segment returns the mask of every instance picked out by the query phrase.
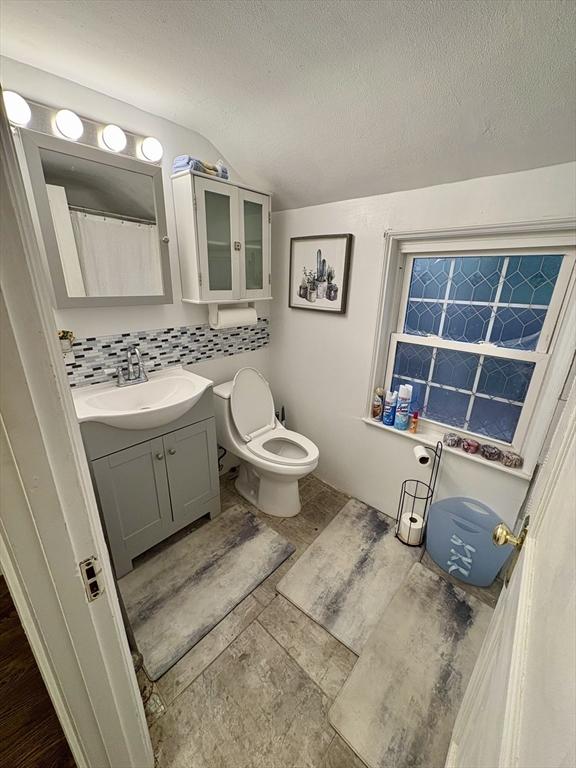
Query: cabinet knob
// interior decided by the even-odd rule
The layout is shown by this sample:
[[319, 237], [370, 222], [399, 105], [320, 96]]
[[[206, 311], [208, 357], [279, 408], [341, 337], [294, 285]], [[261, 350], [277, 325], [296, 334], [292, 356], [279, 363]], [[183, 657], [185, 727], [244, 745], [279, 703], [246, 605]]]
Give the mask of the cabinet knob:
[[176, 454], [176, 449], [174, 448], [170, 448], [168, 451], [169, 454], [172, 455]]
[[165, 235], [162, 238], [162, 242], [165, 243], [169, 243], [169, 236]]
[[157, 454], [156, 452], [156, 457], [158, 460], [162, 460], [164, 457], [164, 453], [162, 452], [158, 452]]

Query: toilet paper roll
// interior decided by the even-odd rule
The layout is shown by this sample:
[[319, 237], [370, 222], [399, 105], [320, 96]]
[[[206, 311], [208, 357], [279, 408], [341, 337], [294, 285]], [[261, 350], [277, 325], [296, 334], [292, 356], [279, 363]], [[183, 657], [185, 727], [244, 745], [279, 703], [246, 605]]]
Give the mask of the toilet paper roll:
[[416, 458], [418, 462], [421, 466], [425, 466], [429, 464], [431, 460], [431, 455], [429, 450], [421, 445], [417, 445], [413, 450]]
[[418, 545], [422, 543], [424, 536], [424, 520], [420, 515], [412, 513], [404, 513], [401, 518], [398, 533], [398, 538], [405, 543], [411, 545]]
[[243, 308], [218, 308], [217, 313], [212, 313], [210, 317], [210, 326], [214, 329], [219, 329], [242, 326], [255, 325], [257, 322], [257, 313], [255, 308], [251, 307]]

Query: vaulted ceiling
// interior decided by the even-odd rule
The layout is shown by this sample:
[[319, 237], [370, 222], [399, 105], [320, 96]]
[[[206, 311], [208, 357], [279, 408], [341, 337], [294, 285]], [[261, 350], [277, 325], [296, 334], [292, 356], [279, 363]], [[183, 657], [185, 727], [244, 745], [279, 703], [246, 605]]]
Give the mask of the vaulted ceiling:
[[205, 134], [244, 178], [273, 191], [277, 210], [567, 162], [576, 158], [574, 126], [576, 99], [574, 44], [576, 32], [576, 3], [568, 0], [45, 0], [41, 2], [2, 0], [2, 54], [82, 84]]

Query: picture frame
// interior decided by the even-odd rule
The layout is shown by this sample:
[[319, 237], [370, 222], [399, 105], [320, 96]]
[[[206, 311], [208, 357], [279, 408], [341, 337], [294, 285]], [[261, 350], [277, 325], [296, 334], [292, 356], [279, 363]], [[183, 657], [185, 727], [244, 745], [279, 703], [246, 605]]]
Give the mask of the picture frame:
[[343, 234], [317, 235], [290, 238], [289, 308], [326, 312], [334, 314], [345, 314], [346, 310], [353, 235], [349, 233]]

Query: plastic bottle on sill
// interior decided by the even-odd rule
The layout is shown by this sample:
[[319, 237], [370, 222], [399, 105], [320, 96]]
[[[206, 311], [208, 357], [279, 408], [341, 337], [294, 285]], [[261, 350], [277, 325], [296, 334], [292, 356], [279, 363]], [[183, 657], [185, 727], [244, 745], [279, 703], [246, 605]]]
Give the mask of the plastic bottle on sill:
[[372, 419], [379, 421], [382, 419], [383, 403], [384, 390], [380, 387], [375, 390], [375, 393], [372, 405]]
[[418, 430], [419, 413], [418, 411], [414, 411], [411, 418], [410, 422], [409, 431], [414, 434], [416, 434]]
[[383, 414], [382, 419], [384, 425], [393, 426], [395, 418], [398, 393], [396, 391], [392, 392], [388, 391], [385, 396]]
[[394, 422], [394, 428], [405, 432], [408, 428], [410, 419], [410, 406], [412, 398], [412, 385], [402, 384], [399, 388], [397, 401], [396, 412]]

